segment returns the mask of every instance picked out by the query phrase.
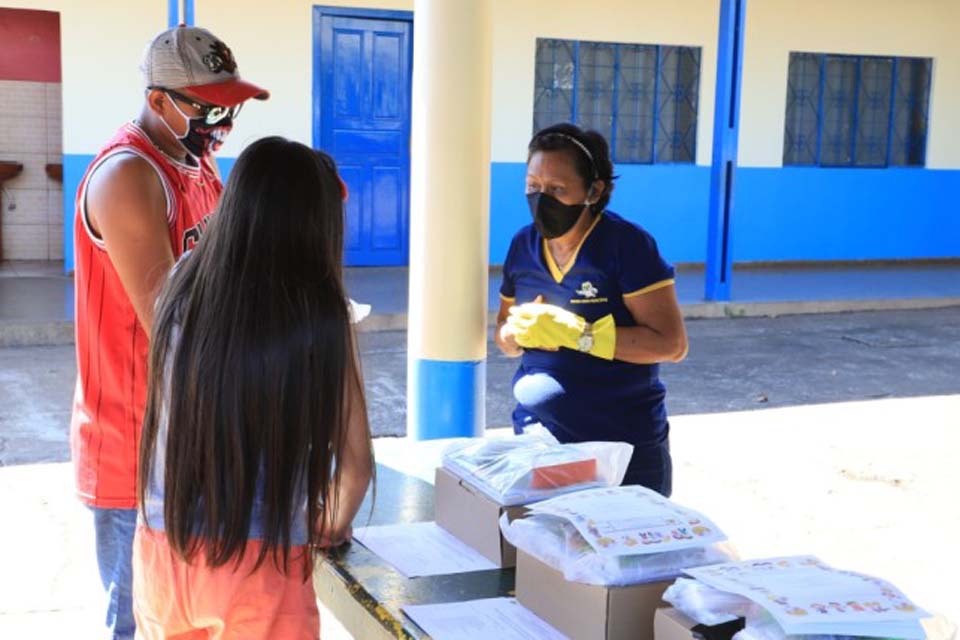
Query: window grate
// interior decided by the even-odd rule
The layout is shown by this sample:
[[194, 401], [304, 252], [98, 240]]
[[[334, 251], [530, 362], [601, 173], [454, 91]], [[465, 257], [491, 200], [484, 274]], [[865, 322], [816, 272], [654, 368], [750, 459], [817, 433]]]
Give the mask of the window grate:
[[853, 167], [924, 166], [928, 108], [932, 60], [923, 58], [905, 58], [840, 55], [794, 52], [790, 54], [787, 92], [783, 159], [784, 165]]
[[608, 43], [551, 39], [537, 39], [533, 129], [538, 130], [559, 122], [573, 122], [582, 127], [598, 130], [610, 142], [613, 161], [623, 163], [691, 163], [695, 161], [701, 51], [699, 47], [689, 47]]

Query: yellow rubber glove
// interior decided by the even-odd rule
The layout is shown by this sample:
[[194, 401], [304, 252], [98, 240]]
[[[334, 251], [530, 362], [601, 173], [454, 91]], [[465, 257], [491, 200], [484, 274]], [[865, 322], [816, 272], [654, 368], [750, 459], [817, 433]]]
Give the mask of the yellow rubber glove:
[[[513, 333], [517, 344], [524, 348], [533, 349], [555, 350], [561, 347], [585, 352], [603, 359], [610, 360], [614, 358], [616, 342], [616, 328], [612, 314], [605, 316], [591, 325], [583, 317], [554, 305], [535, 302], [512, 307], [507, 322]], [[592, 337], [592, 345], [587, 349], [583, 349], [588, 339], [581, 340], [588, 332]]]

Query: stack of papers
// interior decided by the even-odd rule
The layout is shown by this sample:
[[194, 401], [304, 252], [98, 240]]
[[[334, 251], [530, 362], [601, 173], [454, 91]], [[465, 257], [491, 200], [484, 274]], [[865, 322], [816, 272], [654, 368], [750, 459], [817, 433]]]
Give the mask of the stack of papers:
[[471, 601], [442, 604], [405, 606], [402, 610], [435, 640], [486, 640], [493, 638], [500, 640], [565, 640], [565, 636], [519, 604], [514, 598], [493, 598]]
[[913, 603], [893, 585], [883, 580], [862, 574], [835, 569], [812, 556], [796, 556], [726, 563], [686, 570], [689, 575], [715, 589], [749, 599], [771, 615], [787, 635], [822, 635], [920, 640], [926, 637], [920, 619], [930, 616]]
[[443, 575], [497, 569], [496, 565], [440, 527], [434, 522], [416, 523], [366, 527], [355, 530], [353, 538], [392, 566], [407, 578], [435, 575]]
[[534, 515], [546, 515], [565, 520], [572, 524], [588, 544], [599, 554], [609, 556], [642, 555], [704, 547], [727, 539], [722, 531], [704, 515], [674, 503], [655, 492], [640, 486], [625, 486], [587, 490], [555, 498], [533, 505], [529, 511]]

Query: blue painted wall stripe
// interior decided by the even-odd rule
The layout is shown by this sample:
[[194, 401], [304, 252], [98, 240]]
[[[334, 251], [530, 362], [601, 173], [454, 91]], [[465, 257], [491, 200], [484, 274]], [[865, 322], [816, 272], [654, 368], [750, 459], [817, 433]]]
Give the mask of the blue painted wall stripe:
[[957, 196], [960, 192], [960, 170], [815, 168], [786, 167], [782, 168], [739, 168], [736, 192], [737, 216], [734, 222], [733, 251], [738, 261], [798, 261], [960, 258], [960, 217], [957, 213]]
[[184, 0], [184, 5], [183, 10], [184, 16], [183, 20], [184, 24], [193, 26], [195, 21], [194, 14], [194, 0]]
[[[706, 242], [707, 207], [710, 173], [709, 167], [682, 164], [662, 165], [621, 164], [616, 166], [616, 172], [620, 177], [616, 184], [609, 209], [642, 226], [652, 233], [669, 259], [678, 262], [703, 262]], [[503, 264], [513, 233], [532, 221], [524, 194], [525, 164], [496, 162], [491, 165], [490, 264]]]
[[[802, 167], [765, 168], [738, 167], [737, 216], [733, 223], [733, 252], [738, 262], [791, 260], [804, 261], [960, 258], [960, 217], [956, 213], [956, 194], [960, 193], [960, 170], [937, 170], [910, 168], [864, 169]], [[705, 262], [705, 255], [710, 168], [696, 165], [623, 165], [616, 168], [620, 176], [609, 208], [646, 228], [654, 235], [664, 256], [672, 262]], [[502, 265], [514, 233], [531, 220], [523, 192], [526, 164], [498, 162], [491, 165], [490, 264]], [[75, 191], [87, 167], [94, 157], [91, 153], [64, 155], [64, 250], [66, 271], [73, 270], [73, 224]], [[225, 182], [236, 158], [218, 158]]]
[[76, 193], [83, 176], [88, 166], [96, 157], [92, 154], [63, 154], [63, 200], [64, 222], [63, 226], [64, 240], [64, 269], [67, 274], [74, 270], [74, 254], [73, 231]]
[[[738, 167], [734, 196], [737, 201], [737, 217], [731, 221], [731, 252], [738, 262], [765, 261], [811, 261], [960, 258], [960, 216], [955, 214], [956, 194], [960, 192], [960, 170], [935, 170], [910, 168], [866, 169], [800, 167], [768, 168]], [[609, 208], [653, 233], [664, 256], [672, 262], [706, 262], [707, 213], [711, 168], [691, 165], [617, 165], [619, 179]], [[531, 220], [523, 194], [524, 163], [492, 163], [491, 174], [490, 264], [503, 264], [513, 233]]]
[[179, 12], [179, 0], [168, 0], [168, 27], [171, 28], [176, 26], [180, 23]]
[[412, 404], [412, 414], [408, 418], [408, 432], [415, 440], [421, 440], [456, 437], [477, 437], [482, 435], [485, 427], [485, 401], [486, 361], [443, 361], [424, 359], [417, 359], [410, 368], [409, 388], [416, 394]]

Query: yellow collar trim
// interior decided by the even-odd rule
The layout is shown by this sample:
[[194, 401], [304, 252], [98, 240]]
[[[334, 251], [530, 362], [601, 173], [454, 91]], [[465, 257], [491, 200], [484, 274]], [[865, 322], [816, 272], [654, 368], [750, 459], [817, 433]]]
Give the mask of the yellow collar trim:
[[566, 274], [570, 271], [576, 262], [580, 251], [585, 242], [602, 218], [604, 212], [600, 212], [578, 244], [566, 266], [562, 269], [558, 266], [549, 249], [546, 238], [542, 240], [545, 259], [548, 268], [556, 283], [561, 283]]

